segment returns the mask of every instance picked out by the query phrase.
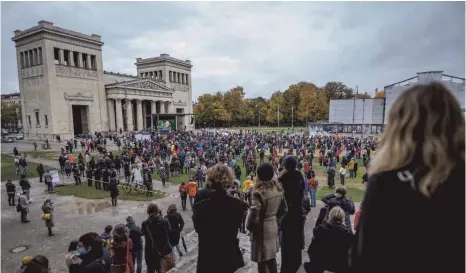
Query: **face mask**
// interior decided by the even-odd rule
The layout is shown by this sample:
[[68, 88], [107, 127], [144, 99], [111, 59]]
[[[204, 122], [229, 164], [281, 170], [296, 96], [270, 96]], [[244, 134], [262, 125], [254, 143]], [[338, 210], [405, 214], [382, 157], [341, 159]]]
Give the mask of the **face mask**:
[[83, 247], [78, 247], [77, 250], [78, 253], [81, 254], [86, 254], [88, 251]]

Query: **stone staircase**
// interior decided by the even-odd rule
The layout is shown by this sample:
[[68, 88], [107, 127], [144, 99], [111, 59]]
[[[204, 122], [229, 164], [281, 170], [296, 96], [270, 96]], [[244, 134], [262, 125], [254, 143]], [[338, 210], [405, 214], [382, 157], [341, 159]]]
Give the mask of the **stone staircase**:
[[[198, 252], [198, 237], [197, 232], [193, 231], [185, 235], [185, 240], [187, 247], [188, 251], [187, 255], [177, 259], [175, 268], [171, 269], [168, 273], [194, 273], [196, 272]], [[240, 250], [242, 251], [245, 264], [246, 265], [236, 271], [236, 273], [258, 273], [257, 263], [251, 261], [251, 256], [250, 252], [251, 248], [251, 243], [249, 237], [244, 234], [240, 233], [238, 234]], [[281, 262], [280, 253], [278, 253], [277, 258], [278, 267]]]

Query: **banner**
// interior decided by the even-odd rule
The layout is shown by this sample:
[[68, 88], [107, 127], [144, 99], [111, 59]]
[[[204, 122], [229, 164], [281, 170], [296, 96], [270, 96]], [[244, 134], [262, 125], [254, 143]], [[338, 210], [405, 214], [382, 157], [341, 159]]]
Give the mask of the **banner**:
[[60, 186], [65, 184], [60, 180], [60, 179], [59, 175], [58, 170], [53, 170], [55, 171], [50, 171], [50, 172], [52, 176], [52, 182], [54, 186]]

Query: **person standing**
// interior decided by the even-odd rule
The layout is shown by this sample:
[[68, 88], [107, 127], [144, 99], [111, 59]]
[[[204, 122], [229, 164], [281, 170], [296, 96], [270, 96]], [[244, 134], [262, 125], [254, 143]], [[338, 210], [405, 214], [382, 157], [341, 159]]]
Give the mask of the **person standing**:
[[126, 219], [127, 224], [126, 225], [129, 231], [129, 238], [131, 238], [133, 246], [132, 251], [133, 265], [134, 265], [136, 269], [136, 273], [141, 273], [142, 271], [142, 247], [143, 243], [142, 238], [143, 234], [141, 228], [136, 225], [135, 222], [134, 218], [132, 216], [128, 216]]
[[73, 170], [72, 168], [73, 173], [73, 177], [75, 181], [76, 186], [77, 185], [81, 185], [81, 182], [80, 171], [76, 163], [73, 164]]
[[295, 156], [290, 155], [285, 158], [283, 163], [284, 171], [279, 179], [283, 188], [288, 207], [288, 211], [282, 222], [281, 229], [282, 230], [281, 249], [282, 263], [280, 272], [285, 273], [296, 273], [302, 262], [302, 258], [301, 251], [304, 247], [303, 242], [304, 242], [303, 231], [304, 228], [303, 213], [304, 183], [304, 179], [300, 171], [296, 170], [297, 164], [297, 160]]
[[331, 193], [326, 195], [321, 198], [321, 200], [324, 204], [328, 206], [328, 212], [334, 207], [338, 206], [338, 207], [342, 208], [345, 213], [345, 224], [351, 232], [351, 220], [350, 215], [353, 215], [355, 213], [355, 209], [353, 201], [350, 198], [346, 197], [347, 191], [345, 186], [340, 185], [336, 187], [335, 193]]
[[194, 199], [197, 193], [198, 189], [197, 183], [192, 179], [190, 179], [190, 180], [186, 186], [186, 188], [188, 195], [190, 201], [191, 209], [193, 209]]
[[284, 195], [283, 189], [279, 182], [274, 179], [274, 173], [273, 166], [269, 163], [264, 163], [258, 167], [256, 183], [252, 197], [252, 204], [247, 221], [247, 228], [251, 233], [251, 261], [258, 262], [258, 269], [259, 273], [277, 273], [276, 255], [278, 251], [278, 228], [282, 220], [288, 209]]
[[93, 173], [93, 171], [91, 167], [88, 167], [86, 171], [86, 175], [88, 183], [88, 187], [92, 187]]
[[54, 219], [53, 210], [54, 212], [53, 204], [51, 200], [52, 199], [46, 199], [44, 203], [43, 202], [42, 211], [43, 211], [42, 218], [45, 222], [45, 224], [48, 230], [48, 236], [53, 236], [52, 229], [54, 226]]
[[95, 168], [94, 174], [95, 186], [95, 188], [98, 190], [102, 189], [101, 182], [101, 178], [102, 172], [100, 166], [98, 166], [96, 170]]
[[354, 158], [351, 158], [350, 162], [348, 163], [348, 167], [350, 174], [350, 178], [354, 178], [355, 177], [354, 174], [354, 170], [355, 162]]
[[311, 201], [311, 207], [316, 207], [316, 194], [318, 190], [318, 181], [316, 177], [312, 177], [314, 178], [308, 179], [309, 187], [310, 185]]
[[44, 177], [45, 185], [46, 183], [48, 193], [53, 193], [53, 178], [49, 170], [47, 169], [46, 169]]
[[12, 180], [8, 180], [6, 184], [7, 195], [8, 197], [9, 206], [15, 206], [15, 201], [16, 187], [12, 182]]
[[24, 191], [20, 193], [19, 194], [17, 211], [21, 212], [21, 222], [23, 223], [27, 223], [31, 222], [27, 219], [28, 210], [29, 212], [28, 206], [28, 202], [29, 204], [25, 191]]
[[335, 170], [333, 167], [329, 169], [327, 174], [328, 182], [328, 186], [329, 188], [333, 188], [335, 183]]
[[146, 187], [146, 196], [153, 196], [153, 187], [152, 176], [150, 171], [151, 170], [147, 168], [145, 169], [144, 170], [144, 174], [143, 181], [144, 179], [144, 184]]
[[179, 190], [181, 201], [183, 211], [184, 210], [186, 210], [186, 200], [188, 195], [187, 192], [185, 182], [182, 182], [180, 186], [179, 185]]
[[131, 238], [129, 238], [129, 233], [127, 229], [124, 224], [117, 224], [113, 230], [112, 237], [112, 241], [110, 245], [111, 259], [110, 273], [134, 273], [134, 268], [133, 259], [131, 254], [133, 246]]
[[341, 185], [344, 185], [344, 181], [346, 173], [346, 168], [342, 167], [344, 166], [342, 165], [339, 172], [340, 176], [340, 181]]
[[43, 182], [44, 168], [42, 163], [40, 163], [37, 167], [36, 169], [38, 174], [39, 174], [40, 181], [38, 182], [42, 183]]
[[180, 213], [178, 212], [175, 204], [172, 204], [168, 207], [167, 214], [165, 217], [169, 222], [171, 227], [171, 230], [169, 234], [169, 240], [172, 247], [172, 252], [173, 258], [174, 260], [176, 256], [175, 253], [175, 247], [178, 252], [180, 257], [184, 256], [183, 255], [181, 249], [179, 245], [181, 231], [183, 230], [184, 225], [184, 221]]
[[401, 93], [392, 105], [388, 117], [388, 122], [378, 143], [377, 155], [369, 163], [369, 181], [361, 214], [352, 246], [350, 272], [378, 272], [382, 273], [395, 272], [465, 272], [464, 256], [465, 208], [461, 200], [465, 200], [465, 117], [457, 97], [441, 84], [434, 82], [426, 85], [416, 85]]
[[111, 178], [107, 188], [109, 188], [108, 189], [110, 193], [111, 200], [112, 206], [117, 206], [117, 198], [119, 194], [118, 186], [117, 185], [117, 181], [116, 177], [112, 177], [114, 178]]
[[26, 175], [21, 175], [21, 180], [20, 178], [19, 184], [22, 189], [23, 193], [25, 193], [27, 197], [28, 202], [30, 202], [30, 190], [31, 186], [29, 180], [24, 176]]
[[156, 269], [158, 273], [165, 273], [173, 267], [174, 267], [174, 263], [172, 255], [172, 249], [169, 240], [169, 236], [171, 229], [169, 221], [163, 217], [161, 212], [156, 204], [150, 203], [147, 208], [148, 218], [142, 222], [141, 228], [145, 238], [145, 260], [147, 267], [147, 273], [155, 273]]
[[19, 158], [19, 163], [20, 175], [22, 175], [26, 176], [27, 166], [28, 164], [26, 158], [25, 159], [24, 154], [22, 154], [20, 160]]
[[199, 252], [197, 264], [197, 273], [232, 273], [244, 265], [244, 263], [239, 245], [239, 241], [237, 237], [241, 224], [243, 216], [247, 208], [246, 202], [228, 195], [226, 190], [234, 185], [234, 176], [230, 168], [222, 164], [217, 164], [210, 169], [207, 178], [214, 191], [205, 199], [195, 203], [192, 216], [194, 227], [199, 236]]

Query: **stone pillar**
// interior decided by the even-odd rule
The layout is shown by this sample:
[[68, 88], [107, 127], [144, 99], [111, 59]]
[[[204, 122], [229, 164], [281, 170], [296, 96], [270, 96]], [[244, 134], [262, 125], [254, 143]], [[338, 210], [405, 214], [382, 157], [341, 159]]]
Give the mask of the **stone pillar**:
[[70, 50], [68, 56], [69, 61], [69, 65], [73, 67], [75, 66], [74, 61], [73, 51]]
[[79, 68], [83, 68], [83, 63], [82, 54], [80, 51], [78, 54], [78, 66]]
[[28, 51], [24, 51], [23, 55], [24, 57], [24, 67], [28, 67], [29, 66]]
[[111, 131], [115, 131], [115, 116], [114, 101], [113, 99], [109, 99], [107, 100], [108, 106], [108, 112], [109, 130]]
[[137, 124], [137, 130], [142, 130], [143, 128], [143, 120], [142, 105], [142, 101], [140, 100], [136, 100], [137, 105], [136, 110], [137, 120], [136, 118]]
[[158, 76], [160, 80], [163, 80], [163, 77], [162, 72], [163, 74], [162, 70], [159, 70], [159, 71], [158, 75], [160, 76]]
[[156, 114], [156, 101], [151, 101], [151, 112], [150, 110], [151, 114]]
[[146, 107], [147, 109], [146, 105], [148, 105], [142, 101], [142, 116], [143, 124], [143, 128], [147, 128], [146, 123], [146, 119], [147, 121], [146, 116], [147, 111]]
[[165, 114], [165, 101], [161, 101], [159, 102], [160, 104], [160, 114]]
[[120, 129], [124, 130], [123, 125], [123, 116], [122, 107], [122, 103], [121, 99], [117, 99], [115, 100], [116, 108], [116, 131], [120, 132], [119, 131]]
[[133, 124], [133, 116], [132, 105], [131, 100], [126, 100], [126, 106], [127, 124], [127, 131], [131, 132], [134, 131]]
[[92, 69], [91, 61], [91, 57], [90, 54], [87, 54], [86, 57], [87, 61], [85, 62], [87, 62], [87, 66], [86, 68], [88, 69]]
[[35, 49], [31, 50], [32, 56], [32, 63], [33, 67], [35, 65], [37, 65], [36, 58], [37, 56], [35, 50], [33, 50]]
[[63, 65], [65, 65], [64, 52], [64, 50], [63, 49], [59, 49], [60, 64]]

